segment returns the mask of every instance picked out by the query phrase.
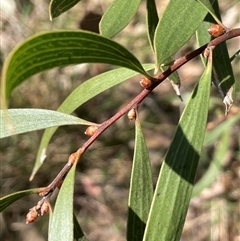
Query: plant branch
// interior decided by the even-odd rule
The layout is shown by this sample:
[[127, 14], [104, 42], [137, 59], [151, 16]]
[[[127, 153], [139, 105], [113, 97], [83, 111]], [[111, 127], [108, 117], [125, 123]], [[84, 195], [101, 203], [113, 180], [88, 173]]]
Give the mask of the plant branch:
[[228, 31], [224, 34], [214, 39], [208, 43], [202, 46], [190, 53], [184, 56], [177, 59], [169, 66], [167, 70], [161, 73], [156, 77], [151, 78], [152, 84], [150, 87], [143, 90], [129, 103], [108, 120], [102, 123], [98, 129], [82, 146], [78, 151], [70, 155], [67, 163], [62, 169], [56, 177], [51, 184], [44, 188], [39, 188], [39, 193], [41, 196], [45, 196], [54, 191], [54, 190], [66, 175], [71, 168], [74, 162], [79, 160], [80, 157], [91, 145], [105, 130], [130, 110], [137, 107], [146, 97], [148, 94], [160, 84], [170, 75], [182, 66], [197, 56], [203, 53], [206, 48], [212, 49], [221, 43], [229, 39], [240, 36], [240, 28], [236, 28]]
[[124, 107], [118, 112], [108, 120], [103, 123], [95, 134], [86, 142], [85, 142], [81, 148], [85, 151], [95, 140], [99, 136], [111, 125], [115, 122], [121, 117], [125, 114], [131, 109], [137, 107], [146, 97], [149, 93], [161, 83], [169, 76], [183, 65], [202, 53], [205, 49], [211, 47], [215, 47], [221, 43], [227, 40], [235, 37], [240, 36], [240, 28], [236, 28], [238, 29], [233, 29], [218, 37], [209, 42], [209, 43], [202, 46], [190, 53], [176, 60], [171, 64], [167, 70], [157, 76], [157, 78], [153, 78], [153, 83], [150, 88], [145, 89], [132, 100], [129, 104]]
[[235, 28], [237, 29], [233, 29], [228, 31], [224, 34], [220, 36], [219, 37], [214, 39], [208, 43], [207, 47], [215, 47], [221, 43], [232, 38], [239, 37], [240, 35], [240, 28]]

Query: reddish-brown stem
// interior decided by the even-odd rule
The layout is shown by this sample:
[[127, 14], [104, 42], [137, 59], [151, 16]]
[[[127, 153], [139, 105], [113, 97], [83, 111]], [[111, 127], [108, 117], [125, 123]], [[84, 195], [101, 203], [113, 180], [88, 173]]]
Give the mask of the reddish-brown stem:
[[203, 52], [203, 50], [207, 47], [207, 43], [203, 46], [202, 46], [196, 50], [185, 56], [180, 58], [173, 63], [167, 70], [160, 74], [159, 74], [157, 78], [153, 78], [153, 82], [152, 86], [147, 89], [142, 90], [142, 92], [135, 97], [132, 101], [113, 116], [102, 124], [99, 128], [97, 132], [90, 138], [89, 138], [87, 142], [85, 142], [81, 148], [85, 151], [105, 130], [131, 109], [136, 107], [145, 99], [148, 94], [162, 82], [170, 75], [179, 68], [186, 63]]
[[224, 34], [220, 36], [219, 37], [214, 39], [208, 43], [207, 47], [215, 47], [221, 43], [232, 38], [240, 36], [240, 28], [235, 28], [237, 29], [233, 29], [228, 31]]
[[58, 174], [54, 179], [47, 187], [39, 188], [38, 190], [38, 194], [45, 197], [51, 195], [51, 194], [59, 184], [65, 177], [75, 162], [79, 162], [78, 161], [80, 157], [83, 153], [84, 152], [83, 149], [79, 148], [77, 152], [73, 153], [69, 156], [68, 161]]
[[[130, 110], [137, 107], [146, 97], [149, 93], [161, 83], [170, 75], [178, 69], [189, 61], [202, 53], [207, 48], [214, 48], [219, 44], [227, 40], [235, 37], [240, 36], [240, 28], [230, 30], [224, 34], [214, 39], [208, 43], [202, 46], [190, 53], [185, 56], [181, 57], [173, 62], [165, 72], [159, 74], [156, 78], [150, 78], [153, 82], [150, 88], [145, 89], [140, 93], [129, 103], [108, 120], [102, 123], [94, 135], [89, 138], [77, 152], [70, 155], [69, 160], [50, 185], [44, 189], [42, 187], [42, 194], [47, 195], [55, 189], [60, 181], [64, 178], [72, 166], [74, 161], [78, 161], [80, 155], [84, 153], [99, 136], [110, 126]], [[72, 155], [78, 153], [78, 157], [71, 161], [70, 160]]]
[[185, 56], [181, 57], [175, 61], [172, 65], [170, 65], [168, 69], [162, 73], [157, 76], [159, 77], [152, 79], [155, 80], [153, 84], [150, 88], [146, 89], [145, 89], [138, 95], [127, 105], [118, 112], [108, 120], [103, 123], [99, 128], [97, 132], [86, 142], [85, 142], [81, 148], [85, 151], [107, 128], [115, 122], [121, 117], [125, 114], [131, 109], [136, 107], [137, 106], [145, 99], [148, 94], [162, 82], [170, 75], [175, 71], [192, 59], [194, 58], [203, 52], [206, 47], [215, 47], [219, 44], [227, 40], [235, 37], [240, 36], [240, 28], [236, 29], [234, 29], [229, 31], [223, 35], [219, 37], [200, 47], [194, 51], [190, 53]]

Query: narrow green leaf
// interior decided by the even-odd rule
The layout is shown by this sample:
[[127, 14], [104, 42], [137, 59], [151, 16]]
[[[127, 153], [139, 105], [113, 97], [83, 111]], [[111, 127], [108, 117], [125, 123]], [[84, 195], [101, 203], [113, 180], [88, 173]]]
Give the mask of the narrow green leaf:
[[199, 195], [204, 188], [208, 187], [213, 183], [217, 176], [222, 170], [223, 166], [223, 163], [225, 159], [223, 157], [226, 155], [229, 145], [230, 132], [231, 131], [227, 130], [222, 134], [222, 136], [218, 144], [217, 148], [214, 153], [213, 159], [212, 159], [209, 167], [205, 173], [204, 174], [202, 178], [198, 181], [194, 187], [192, 197]]
[[141, 127], [138, 117], [135, 122], [136, 132], [134, 153], [132, 170], [130, 187], [129, 196], [128, 207], [129, 205], [128, 212], [127, 237], [127, 241], [135, 241], [142, 240], [148, 216], [153, 195], [153, 187], [151, 167], [148, 151], [144, 138]]
[[73, 215], [73, 200], [74, 182], [74, 178], [77, 161], [75, 163], [70, 170], [65, 179], [60, 189], [56, 202], [51, 220], [48, 239], [49, 241], [70, 240], [68, 241], [73, 240], [74, 236]]
[[206, 8], [206, 9], [211, 15], [215, 20], [217, 23], [221, 23], [221, 21], [215, 12], [214, 7], [213, 9], [212, 3], [217, 2], [219, 1], [214, 0], [208, 1], [210, 0], [196, 0], [201, 4], [202, 4], [203, 7]]
[[82, 0], [51, 0], [49, 7], [49, 12], [50, 20], [57, 17], [68, 10], [74, 6], [79, 2]]
[[4, 102], [8, 99], [12, 91], [16, 87], [29, 77], [35, 74], [48, 69], [59, 66], [63, 66], [72, 64], [89, 63], [103, 63], [122, 66], [131, 69], [144, 75], [148, 76], [140, 63], [127, 49], [115, 42], [99, 35], [84, 31], [52, 31], [50, 32], [46, 32], [35, 35], [27, 39], [22, 43], [16, 46], [6, 60], [3, 67], [2, 80], [2, 97]]
[[159, 20], [156, 6], [155, 1], [156, 0], [147, 0], [146, 2], [147, 12], [146, 19], [148, 30], [148, 38], [153, 51], [154, 51], [154, 37], [156, 28]]
[[110, 6], [104, 14], [100, 22], [100, 32], [103, 36], [111, 38], [112, 37], [118, 33], [124, 28], [127, 26], [127, 25], [132, 19], [136, 13], [140, 4], [141, 0], [130, 0], [132, 1], [126, 0], [114, 0]]
[[206, 125], [208, 112], [208, 108], [210, 93], [212, 66], [211, 61], [210, 60], [201, 78], [185, 108], [178, 125], [175, 135], [163, 162], [155, 191], [143, 241], [162, 240], [180, 240], [183, 227], [192, 193], [196, 171], [202, 146], [203, 144]]
[[1, 198], [0, 199], [0, 212], [1, 212], [5, 209], [10, 205], [16, 201], [27, 195], [32, 194], [36, 194], [38, 192], [38, 188], [34, 188], [36, 189], [30, 189], [17, 192], [11, 194], [3, 197]]
[[74, 227], [74, 240], [79, 241], [88, 241], [88, 240], [84, 235], [84, 234], [81, 228], [75, 215], [73, 215]]
[[[213, 60], [213, 79], [214, 83], [221, 95], [222, 99], [224, 99], [227, 94], [229, 90], [233, 85], [235, 83], [234, 76], [230, 60], [226, 43], [224, 42], [219, 45], [214, 49]], [[199, 27], [196, 32], [197, 40], [199, 46], [203, 45], [211, 40], [211, 36], [209, 35], [207, 31], [214, 22], [213, 18], [208, 14], [204, 21]], [[213, 6], [214, 10], [219, 18], [221, 21], [218, 3], [217, 1], [214, 1]], [[204, 58], [202, 62], [205, 62]]]
[[206, 9], [200, 4], [196, 1], [190, 0], [181, 1], [183, 0], [170, 0], [158, 24], [156, 31], [155, 30], [154, 48], [156, 52], [157, 63], [159, 66], [163, 63], [180, 49], [189, 39], [193, 35], [195, 31], [201, 23], [207, 13]]
[[[121, 68], [109, 71], [94, 77], [85, 82], [75, 89], [66, 99], [58, 109], [59, 112], [67, 113], [68, 114], [73, 112], [77, 108], [86, 102], [90, 99], [104, 91], [138, 74], [134, 71], [128, 69]], [[57, 128], [51, 128], [47, 129], [44, 133], [39, 147], [37, 156], [33, 170], [30, 179], [31, 180], [34, 176], [42, 164], [45, 156], [46, 156], [46, 150], [49, 142], [53, 135], [57, 129]], [[154, 68], [154, 64], [145, 64], [144, 67], [146, 71], [150, 70]]]
[[215, 64], [213, 66], [213, 77], [215, 80], [215, 84], [217, 88], [220, 92], [222, 98], [224, 99], [224, 98], [228, 93], [228, 92], [235, 82], [234, 77], [234, 76], [230, 60], [229, 61], [229, 56], [226, 43], [225, 42], [220, 45], [217, 46], [214, 50], [213, 60]]
[[42, 109], [9, 109], [7, 110], [0, 110], [0, 138], [9, 137], [7, 136], [15, 135], [28, 132], [47, 128], [55, 126], [68, 125], [91, 125], [95, 123], [86, 121], [77, 117], [55, 111]]
[[[207, 43], [211, 40], [211, 36], [208, 32], [208, 30], [211, 24], [209, 22], [203, 21], [198, 28], [196, 32], [196, 37], [198, 46], [201, 46]], [[206, 66], [207, 60], [203, 55], [200, 55], [203, 65]], [[209, 18], [209, 13], [206, 18], [205, 19], [205, 20]]]
[[[205, 18], [203, 22], [201, 23], [196, 31], [196, 36], [198, 45], [201, 46], [205, 44], [210, 41], [211, 41], [212, 37], [208, 32], [208, 30], [213, 23], [215, 23], [214, 19], [210, 13], [208, 13]], [[215, 12], [217, 16], [221, 21], [221, 16], [219, 10], [218, 1], [214, 0], [211, 0], [210, 3], [212, 7], [214, 12]], [[206, 65], [206, 58], [204, 58], [201, 54], [201, 57], [203, 61], [204, 65]], [[214, 62], [213, 63], [214, 65]]]

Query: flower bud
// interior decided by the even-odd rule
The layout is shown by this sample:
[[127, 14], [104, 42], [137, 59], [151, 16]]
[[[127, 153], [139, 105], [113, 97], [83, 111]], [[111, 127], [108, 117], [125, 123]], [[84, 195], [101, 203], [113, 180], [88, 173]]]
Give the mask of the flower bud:
[[29, 210], [28, 214], [26, 216], [26, 221], [27, 225], [29, 223], [35, 222], [34, 221], [38, 218], [39, 214], [35, 207], [33, 207], [33, 208]]
[[40, 215], [42, 216], [47, 213], [49, 212], [49, 208], [50, 204], [48, 201], [45, 201], [42, 205], [40, 211]]
[[149, 79], [145, 77], [146, 78], [142, 78], [140, 82], [140, 85], [144, 88], [148, 88], [152, 85], [152, 81]]
[[88, 136], [93, 136], [96, 132], [98, 130], [98, 126], [91, 125], [93, 126], [89, 126], [84, 133]]
[[217, 24], [213, 24], [208, 30], [209, 34], [216, 38], [217, 37], [218, 37], [224, 34], [226, 31], [222, 25]]
[[131, 121], [136, 118], [136, 110], [135, 109], [131, 109], [128, 113], [127, 115], [129, 120]]

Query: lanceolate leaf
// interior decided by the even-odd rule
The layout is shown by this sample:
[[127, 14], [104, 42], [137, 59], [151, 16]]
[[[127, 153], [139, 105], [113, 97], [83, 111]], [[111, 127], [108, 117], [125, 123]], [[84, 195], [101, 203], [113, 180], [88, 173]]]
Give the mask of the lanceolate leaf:
[[74, 229], [74, 240], [81, 241], [88, 241], [88, 240], [84, 235], [84, 234], [81, 228], [75, 215], [73, 215]]
[[[200, 46], [207, 43], [208, 42], [212, 39], [212, 37], [208, 32], [209, 27], [214, 23], [214, 20], [211, 14], [209, 13], [208, 13], [205, 18], [204, 20], [199, 26], [196, 32], [196, 36], [198, 45]], [[221, 21], [221, 18], [219, 10], [218, 1], [212, 0], [211, 0], [212, 7], [214, 12], [215, 12], [217, 16]], [[206, 63], [206, 59], [204, 57], [203, 61], [204, 60], [203, 62]], [[202, 54], [201, 57], [203, 57]], [[199, 2], [201, 2], [200, 0]]]
[[147, 13], [147, 19], [148, 35], [149, 41], [151, 46], [154, 52], [154, 37], [156, 28], [159, 20], [156, 6], [155, 1], [156, 0], [148, 0], [146, 1]]
[[55, 126], [68, 125], [91, 125], [95, 123], [86, 121], [77, 117], [70, 115], [51, 110], [37, 109], [9, 109], [7, 110], [0, 110], [0, 138], [9, 137], [7, 136], [15, 135], [28, 132], [47, 128]]
[[170, 0], [163, 14], [162, 18], [160, 18], [155, 34], [155, 38], [154, 43], [156, 54], [157, 60], [157, 64], [160, 65], [178, 51], [189, 39], [194, 33], [204, 18], [207, 12], [205, 8], [200, 4], [196, 1], [190, 0], [181, 1], [183, 0]]
[[68, 10], [74, 6], [79, 2], [82, 0], [51, 0], [49, 7], [49, 12], [50, 20], [57, 17]]
[[143, 241], [162, 240], [180, 240], [181, 235], [189, 203], [191, 198], [195, 175], [204, 138], [208, 112], [208, 106], [210, 93], [212, 65], [210, 60], [204, 72], [189, 101], [180, 119], [175, 135], [163, 162], [155, 191]]
[[72, 64], [89, 63], [104, 63], [122, 66], [133, 70], [147, 76], [147, 74], [144, 70], [139, 61], [127, 50], [124, 47], [113, 41], [96, 34], [84, 31], [52, 31], [35, 35], [14, 48], [14, 49], [8, 57], [3, 67], [2, 82], [2, 92], [3, 100], [6, 101], [15, 87], [16, 87], [29, 77], [44, 70], [59, 66], [63, 66]]
[[231, 64], [229, 58], [228, 50], [227, 49], [226, 43], [222, 43], [222, 44], [218, 46], [214, 49], [214, 53], [213, 58], [215, 64], [213, 66], [213, 79], [215, 79], [215, 84], [223, 98], [226, 96], [229, 90], [233, 85], [235, 81], [233, 72]]
[[[221, 95], [222, 99], [226, 96], [229, 90], [233, 85], [235, 81], [233, 72], [231, 64], [229, 60], [229, 56], [226, 44], [225, 42], [219, 45], [214, 49], [213, 60], [213, 79], [214, 83]], [[211, 36], [207, 33], [207, 31], [213, 23], [214, 22], [212, 18], [208, 14], [205, 20], [199, 27], [196, 33], [199, 46], [203, 45], [211, 40]], [[213, 4], [213, 7], [218, 17], [220, 18], [218, 3], [216, 0]]]
[[54, 209], [52, 218], [50, 219], [51, 221], [49, 231], [49, 235], [48, 240], [50, 241], [69, 240], [73, 240], [74, 235], [73, 214], [73, 198], [74, 184], [74, 180], [76, 165], [77, 161], [72, 167], [66, 177], [60, 189]]
[[141, 1], [142, 0], [130, 0], [132, 1], [126, 0], [114, 0], [103, 16], [100, 22], [100, 32], [102, 35], [110, 38], [121, 31], [132, 19], [137, 11], [138, 8]]
[[150, 161], [147, 148], [142, 131], [140, 123], [138, 117], [135, 122], [136, 132], [134, 154], [132, 171], [128, 205], [129, 207], [128, 213], [127, 236], [127, 241], [135, 241], [142, 240], [148, 216], [153, 195], [153, 188], [152, 175]]
[[[86, 102], [90, 99], [104, 91], [138, 74], [134, 71], [128, 69], [120, 68], [118, 69], [112, 70], [94, 77], [83, 83], [70, 94], [58, 109], [59, 112], [67, 113], [68, 114], [73, 112], [77, 108]], [[50, 128], [45, 131], [40, 144], [34, 168], [32, 173], [30, 179], [32, 179], [42, 164], [46, 153], [46, 149], [51, 138], [55, 132], [57, 128]], [[145, 64], [144, 67], [146, 71], [154, 68], [154, 64]]]
[[36, 189], [32, 189], [21, 191], [14, 193], [11, 194], [4, 197], [0, 198], [0, 212], [1, 212], [5, 209], [10, 205], [16, 201], [27, 195], [32, 194], [34, 194], [38, 192], [38, 188], [34, 188]]
[[205, 9], [206, 7], [206, 9], [211, 15], [215, 20], [217, 23], [221, 23], [221, 21], [218, 17], [219, 15], [217, 16], [213, 8], [212, 4], [215, 4], [215, 1], [218, 5], [217, 1], [218, 2], [217, 0], [196, 0], [201, 4], [202, 4]]

